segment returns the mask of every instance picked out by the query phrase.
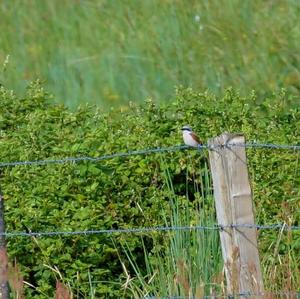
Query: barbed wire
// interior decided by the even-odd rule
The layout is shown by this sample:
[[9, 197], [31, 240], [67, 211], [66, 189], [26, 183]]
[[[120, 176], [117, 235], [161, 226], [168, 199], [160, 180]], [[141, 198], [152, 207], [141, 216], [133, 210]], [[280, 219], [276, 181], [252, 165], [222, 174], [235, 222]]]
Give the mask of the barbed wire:
[[[294, 296], [288, 298], [299, 298], [300, 294], [300, 292], [296, 291], [266, 291], [264, 292], [253, 293], [249, 292], [243, 292], [235, 294], [229, 295], [222, 294], [206, 295], [201, 298], [203, 299], [207, 299], [222, 298], [233, 299], [239, 297], [252, 297], [254, 296], [258, 298], [265, 298], [268, 296], [274, 295], [279, 296]], [[196, 299], [196, 297], [192, 296], [187, 297], [177, 296], [158, 297], [154, 296], [145, 296], [147, 297], [143, 297], [143, 299], [159, 299], [157, 298], [164, 299]], [[293, 297], [296, 296], [298, 297]]]
[[250, 228], [270, 230], [274, 230], [279, 229], [293, 231], [300, 230], [300, 226], [289, 226], [285, 224], [260, 225], [254, 224], [239, 224], [223, 225], [201, 226], [177, 226], [155, 227], [129, 228], [119, 229], [106, 229], [94, 230], [72, 231], [59, 231], [37, 232], [8, 232], [0, 233], [0, 236], [11, 237], [28, 237], [61, 236], [70, 236], [83, 235], [88, 236], [88, 235], [111, 234], [116, 234], [125, 233], [129, 234], [136, 233], [157, 232], [176, 231], [184, 231], [207, 230], [224, 230], [227, 228]]
[[119, 153], [109, 154], [98, 157], [91, 157], [87, 156], [77, 157], [69, 157], [58, 159], [39, 160], [29, 161], [4, 162], [0, 163], [0, 168], [12, 166], [25, 165], [33, 165], [54, 164], [58, 164], [70, 162], [74, 162], [74, 163], [82, 161], [98, 162], [101, 161], [121, 157], [125, 157], [139, 155], [144, 155], [154, 153], [170, 152], [175, 151], [188, 149], [189, 147], [184, 145], [175, 146], [164, 148], [155, 148], [139, 150], [125, 152]]
[[243, 146], [247, 148], [261, 148], [278, 149], [282, 149], [291, 150], [295, 151], [300, 150], [300, 145], [289, 145], [279, 144], [261, 143], [245, 143], [245, 145], [241, 144], [230, 144], [233, 146]]
[[223, 147], [233, 147], [233, 146], [249, 148], [259, 148], [282, 149], [297, 151], [300, 150], [300, 145], [286, 145], [263, 143], [253, 143], [239, 144], [229, 143], [225, 145], [217, 145], [213, 146], [207, 145], [199, 145], [198, 148], [195, 148], [184, 145], [179, 145], [170, 147], [162, 148], [152, 148], [148, 149], [136, 150], [125, 152], [103, 155], [104, 156], [94, 157], [85, 156], [79, 157], [68, 157], [57, 159], [50, 159], [27, 161], [0, 162], [0, 168], [17, 166], [34, 165], [56, 164], [69, 163], [75, 163], [83, 161], [97, 162], [115, 158], [127, 157], [132, 156], [141, 155], [145, 155], [155, 153], [171, 152], [176, 151], [191, 149], [213, 149]]

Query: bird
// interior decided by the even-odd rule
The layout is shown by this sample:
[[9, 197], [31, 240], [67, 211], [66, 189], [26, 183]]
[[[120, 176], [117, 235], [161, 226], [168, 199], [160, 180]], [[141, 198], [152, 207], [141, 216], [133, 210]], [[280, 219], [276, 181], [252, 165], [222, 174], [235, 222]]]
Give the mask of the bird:
[[183, 138], [185, 145], [192, 147], [198, 147], [203, 144], [199, 137], [195, 134], [190, 126], [184, 125], [186, 126], [183, 126], [181, 130], [182, 130]]

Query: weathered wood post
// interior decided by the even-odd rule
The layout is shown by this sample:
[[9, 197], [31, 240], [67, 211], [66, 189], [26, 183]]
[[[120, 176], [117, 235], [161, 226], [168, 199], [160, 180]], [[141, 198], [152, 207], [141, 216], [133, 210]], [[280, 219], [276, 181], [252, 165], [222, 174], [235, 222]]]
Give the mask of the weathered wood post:
[[5, 236], [2, 234], [5, 233], [4, 210], [4, 206], [3, 197], [0, 188], [0, 234], [1, 232], [0, 239], [0, 299], [8, 299], [9, 297], [8, 275], [8, 259], [6, 247], [6, 243]]
[[[223, 133], [221, 136], [210, 139], [208, 143], [210, 147], [209, 156], [212, 175], [215, 201], [218, 224], [225, 227], [220, 229], [220, 236], [224, 263], [228, 294], [244, 294], [248, 293], [255, 294], [262, 293], [264, 290], [258, 250], [256, 228], [245, 226], [254, 224], [254, 217], [251, 190], [248, 176], [244, 136], [240, 134], [235, 134]], [[255, 295], [246, 298], [258, 298]]]

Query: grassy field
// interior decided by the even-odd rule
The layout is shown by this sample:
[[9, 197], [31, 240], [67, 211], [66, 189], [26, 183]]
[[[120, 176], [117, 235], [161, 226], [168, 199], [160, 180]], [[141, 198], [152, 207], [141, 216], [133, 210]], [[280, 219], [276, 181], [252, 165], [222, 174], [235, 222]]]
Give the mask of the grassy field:
[[0, 4], [0, 25], [2, 29], [0, 35], [0, 60], [1, 66], [9, 54], [9, 61], [4, 72], [0, 72], [0, 83], [20, 93], [31, 80], [39, 78], [45, 81], [48, 89], [61, 101], [72, 107], [87, 101], [105, 107], [126, 105], [129, 100], [141, 101], [150, 96], [159, 101], [166, 100], [173, 92], [174, 86], [180, 84], [202, 90], [208, 89], [218, 94], [226, 87], [231, 86], [238, 88], [243, 94], [254, 88], [262, 95], [266, 95], [282, 87], [289, 89], [295, 95], [300, 95], [300, 73], [299, 69], [300, 57], [300, 5], [298, 0], [279, 1], [229, 0], [206, 1], [146, 0], [103, 0], [29, 0], [25, 1], [13, 0], [3, 0]]

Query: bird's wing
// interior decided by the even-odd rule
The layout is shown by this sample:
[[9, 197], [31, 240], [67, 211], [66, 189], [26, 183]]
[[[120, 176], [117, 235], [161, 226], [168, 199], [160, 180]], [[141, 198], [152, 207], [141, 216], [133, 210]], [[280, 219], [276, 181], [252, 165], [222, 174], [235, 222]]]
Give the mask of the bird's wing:
[[190, 134], [193, 139], [199, 144], [202, 144], [202, 141], [200, 139], [195, 133], [191, 132]]

